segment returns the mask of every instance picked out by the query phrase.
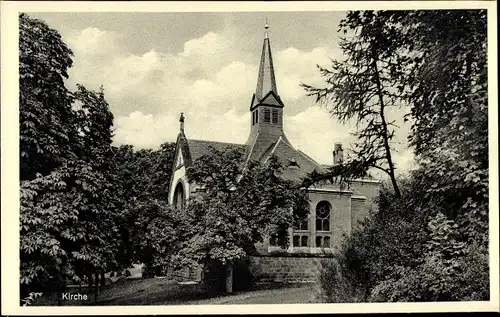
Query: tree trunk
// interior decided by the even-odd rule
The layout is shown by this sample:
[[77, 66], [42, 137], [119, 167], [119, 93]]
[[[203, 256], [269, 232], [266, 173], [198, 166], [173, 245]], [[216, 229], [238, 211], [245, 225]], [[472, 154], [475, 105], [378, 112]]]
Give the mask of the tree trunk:
[[97, 271], [95, 274], [95, 286], [94, 301], [97, 301], [98, 300], [99, 288], [99, 275]]
[[397, 182], [395, 175], [395, 166], [392, 157], [389, 141], [389, 133], [384, 111], [385, 109], [384, 94], [382, 90], [382, 85], [380, 80], [378, 67], [377, 64], [378, 57], [373, 50], [372, 52], [373, 62], [375, 73], [374, 75], [377, 88], [377, 94], [379, 99], [380, 105], [380, 115], [382, 123], [383, 130], [382, 135], [386, 157], [389, 168], [389, 174], [393, 188], [395, 192], [396, 197], [401, 197], [401, 195]]
[[226, 263], [226, 292], [228, 293], [232, 293], [233, 291], [233, 265], [232, 263], [228, 263], [227, 265]]
[[101, 280], [100, 282], [101, 286], [105, 286], [106, 283], [105, 278], [105, 274], [104, 270], [101, 270], [101, 274], [100, 278]]
[[89, 295], [90, 296], [91, 291], [92, 293], [93, 287], [93, 280], [92, 276], [93, 277], [92, 273], [88, 273], [88, 283], [87, 292]]
[[61, 282], [58, 282], [57, 286], [56, 287], [57, 291], [56, 292], [57, 296], [57, 300], [58, 306], [62, 306], [62, 296], [64, 291], [64, 287], [63, 287]]

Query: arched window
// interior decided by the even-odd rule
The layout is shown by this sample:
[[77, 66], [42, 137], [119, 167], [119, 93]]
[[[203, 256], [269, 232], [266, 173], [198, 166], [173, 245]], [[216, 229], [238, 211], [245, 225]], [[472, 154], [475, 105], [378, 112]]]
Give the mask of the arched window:
[[174, 194], [174, 205], [177, 210], [182, 210], [184, 209], [185, 201], [184, 189], [182, 184], [183, 183], [179, 182], [176, 187]]
[[316, 209], [316, 231], [330, 231], [330, 222], [331, 206], [329, 202], [325, 201], [322, 201], [317, 204]]

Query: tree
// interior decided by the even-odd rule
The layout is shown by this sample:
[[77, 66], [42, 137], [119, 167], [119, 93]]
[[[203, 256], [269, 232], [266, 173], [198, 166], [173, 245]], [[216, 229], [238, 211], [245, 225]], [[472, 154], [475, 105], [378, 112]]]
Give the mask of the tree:
[[254, 252], [256, 243], [271, 235], [278, 234], [281, 246], [287, 246], [287, 229], [305, 217], [309, 211], [307, 194], [299, 185], [282, 179], [280, 175], [282, 167], [276, 158], [271, 158], [265, 166], [253, 161], [244, 166], [243, 161], [244, 153], [239, 149], [228, 149], [223, 152], [213, 149], [209, 153], [197, 159], [187, 171], [189, 179], [205, 190], [188, 202], [184, 218], [186, 224], [181, 227], [180, 235], [183, 241], [177, 259], [180, 265], [194, 263], [206, 265], [211, 261], [217, 261], [226, 267], [226, 291], [232, 292], [232, 269], [235, 262], [246, 257]]
[[98, 93], [86, 90], [82, 85], [74, 95], [81, 105], [81, 109], [74, 112], [74, 121], [77, 127], [80, 147], [75, 146], [74, 152], [77, 156], [63, 161], [61, 165], [46, 175], [38, 173], [35, 180], [21, 181], [21, 283], [37, 288], [44, 288], [49, 284], [56, 284], [60, 292], [67, 280], [81, 281], [86, 275], [90, 284], [93, 279], [97, 288], [104, 272], [120, 266], [115, 257], [120, 241], [120, 237], [116, 223], [120, 216], [118, 212], [119, 201], [112, 183], [109, 161], [110, 153], [112, 117], [102, 92]]
[[[167, 205], [168, 181], [173, 153], [173, 144], [163, 144], [159, 151], [140, 151], [134, 154], [131, 147], [112, 148], [112, 136], [113, 116], [105, 99], [103, 87], [97, 93], [78, 84], [75, 92], [68, 91], [63, 82], [72, 63], [70, 50], [61, 39], [57, 31], [50, 28], [42, 21], [32, 19], [24, 14], [20, 14], [20, 89], [21, 159], [20, 224], [21, 292], [26, 295], [31, 291], [62, 291], [68, 281], [77, 281], [87, 280], [91, 288], [95, 285], [95, 299], [98, 295], [99, 285], [104, 283], [104, 272], [121, 270], [131, 264], [134, 259], [151, 261], [158, 268], [160, 260], [167, 253], [165, 245], [171, 241], [174, 230], [164, 231], [165, 227], [172, 223]], [[130, 197], [139, 199], [130, 201]]]
[[178, 223], [177, 213], [171, 210], [168, 201], [169, 186], [167, 181], [170, 177], [171, 169], [175, 147], [174, 143], [163, 143], [159, 150], [146, 149], [135, 151], [132, 146], [124, 145], [113, 148], [114, 184], [119, 192], [119, 196], [128, 199], [123, 199], [122, 210], [123, 216], [120, 220], [119, 226], [123, 242], [119, 254], [121, 264], [128, 265], [134, 263], [143, 263], [146, 268], [146, 274], [158, 275], [165, 273], [169, 263], [169, 258], [176, 241], [175, 229]]
[[[407, 50], [407, 66], [412, 68], [412, 77], [395, 77], [396, 82], [408, 93], [407, 100], [413, 124], [409, 144], [414, 148], [419, 168], [409, 173], [408, 178], [399, 180], [401, 195], [387, 188], [383, 189], [378, 198], [378, 210], [368, 222], [347, 239], [338, 257], [339, 263], [328, 267], [323, 274], [322, 281], [324, 292], [329, 301], [406, 301], [487, 300], [489, 296], [488, 229], [488, 159], [486, 55], [486, 16], [484, 11], [455, 10], [451, 11], [397, 11], [378, 12], [379, 22], [371, 25], [386, 29], [396, 24], [395, 32], [400, 40], [402, 51]], [[338, 289], [345, 289], [350, 296], [342, 298]]]
[[[64, 85], [63, 79], [68, 77], [67, 70], [72, 64], [71, 51], [61, 39], [57, 31], [50, 28], [42, 21], [29, 18], [26, 14], [20, 14], [20, 123], [21, 191], [20, 195], [21, 273], [21, 291], [51, 289], [61, 291], [68, 280], [81, 280], [84, 275], [103, 273], [103, 269], [117, 265], [114, 255], [119, 239], [115, 224], [117, 199], [110, 182], [109, 155], [113, 117], [110, 113], [102, 91], [98, 93], [87, 90], [81, 85], [75, 93], [70, 92]], [[75, 100], [81, 109], [73, 109]]]
[[73, 147], [76, 143], [75, 119], [71, 107], [73, 100], [71, 94], [64, 85], [64, 79], [68, 77], [67, 71], [72, 65], [72, 52], [62, 40], [58, 32], [50, 28], [42, 21], [31, 18], [22, 12], [19, 16], [19, 69], [20, 91], [19, 99], [20, 147], [20, 174], [21, 180], [30, 180], [35, 178], [37, 173], [46, 175], [55, 168], [61, 165], [63, 160], [73, 155]]
[[[83, 146], [80, 158], [86, 162], [83, 170], [87, 171], [94, 179], [94, 190], [89, 198], [83, 201], [82, 205], [77, 208], [80, 212], [77, 227], [80, 226], [86, 234], [78, 249], [71, 254], [78, 262], [78, 267], [83, 269], [89, 280], [93, 279], [90, 275], [95, 274], [96, 299], [98, 295], [99, 284], [103, 282], [105, 272], [121, 268], [122, 264], [117, 261], [116, 255], [122, 241], [117, 223], [123, 216], [121, 212], [122, 197], [118, 196], [118, 192], [113, 183], [113, 167], [111, 163], [112, 153], [112, 136], [113, 116], [105, 99], [102, 85], [99, 92], [90, 91], [78, 84], [75, 96], [81, 107], [76, 111], [79, 135], [82, 139]], [[86, 192], [85, 179], [82, 183], [82, 189]]]
[[[57, 31], [49, 28], [43, 21], [32, 19], [25, 14], [20, 14], [19, 44], [20, 108], [20, 170], [21, 188], [20, 197], [21, 207], [20, 211], [21, 233], [21, 292], [26, 291], [25, 284], [37, 288], [49, 284], [49, 280], [61, 284], [64, 276], [72, 274], [72, 269], [67, 260], [68, 255], [58, 238], [63, 223], [73, 221], [77, 215], [71, 210], [62, 213], [56, 205], [60, 199], [56, 193], [67, 185], [62, 178], [68, 173], [64, 161], [75, 156], [75, 147], [80, 146], [77, 137], [75, 117], [70, 106], [74, 98], [64, 85], [63, 79], [68, 77], [67, 70], [72, 64], [72, 52], [61, 39]], [[46, 196], [41, 199], [39, 191], [44, 191]]]
[[[439, 14], [435, 12], [412, 12], [407, 19], [412, 22], [421, 21], [417, 27], [408, 29], [408, 35], [415, 39], [415, 47], [422, 55], [419, 74], [412, 83], [411, 114], [415, 119], [410, 140], [418, 159], [434, 182], [434, 186], [426, 192], [430, 195], [440, 195], [444, 192], [454, 192], [456, 197], [446, 202], [452, 206], [448, 215], [454, 218], [465, 212], [473, 218], [478, 225], [482, 224], [482, 232], [487, 231], [489, 162], [488, 157], [488, 117], [487, 50], [486, 12], [481, 10], [458, 10]], [[424, 34], [433, 34], [430, 38]]]
[[133, 249], [133, 259], [137, 262], [142, 263], [146, 266], [145, 274], [148, 276], [165, 276], [170, 267], [172, 257], [178, 249], [179, 239], [178, 234], [178, 229], [182, 224], [179, 213], [170, 206], [167, 201], [149, 199], [137, 201], [129, 216], [129, 232], [130, 242]]
[[348, 177], [364, 176], [369, 168], [375, 168], [387, 174], [397, 195], [399, 191], [395, 173], [396, 167], [393, 158], [392, 142], [394, 135], [395, 120], [388, 120], [388, 114], [395, 108], [401, 107], [405, 100], [405, 92], [402, 85], [397, 89], [400, 78], [406, 76], [404, 67], [407, 63], [407, 58], [399, 53], [401, 42], [393, 28], [384, 16], [384, 12], [364, 11], [352, 11], [340, 22], [339, 31], [343, 31], [344, 35], [341, 39], [339, 45], [346, 59], [338, 61], [333, 59], [331, 69], [318, 67], [327, 84], [327, 88], [317, 88], [306, 84], [302, 84], [310, 96], [314, 96], [317, 102], [325, 104], [329, 109], [333, 117], [344, 124], [355, 120], [357, 130], [354, 134], [358, 140], [354, 145], [352, 156], [346, 163], [343, 169], [335, 168], [331, 173]]

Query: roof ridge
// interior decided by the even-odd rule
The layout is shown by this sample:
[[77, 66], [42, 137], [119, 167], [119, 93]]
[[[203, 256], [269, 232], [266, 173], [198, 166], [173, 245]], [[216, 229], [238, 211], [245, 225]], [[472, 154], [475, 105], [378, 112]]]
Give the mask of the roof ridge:
[[[254, 141], [249, 150], [248, 155], [246, 159], [245, 164], [249, 161], [252, 154], [254, 148], [257, 141], [258, 135], [259, 137], [260, 132], [257, 132], [257, 133], [255, 137]], [[250, 147], [250, 144], [248, 144], [249, 145]]]
[[245, 144], [243, 143], [238, 143], [228, 142], [218, 141], [206, 140], [194, 139], [186, 138], [188, 142], [191, 141], [199, 142], [212, 143], [224, 144], [233, 145], [245, 146]]
[[278, 139], [274, 145], [272, 149], [265, 160], [264, 162], [265, 164], [268, 160], [274, 153], [278, 145], [283, 139], [280, 134]]

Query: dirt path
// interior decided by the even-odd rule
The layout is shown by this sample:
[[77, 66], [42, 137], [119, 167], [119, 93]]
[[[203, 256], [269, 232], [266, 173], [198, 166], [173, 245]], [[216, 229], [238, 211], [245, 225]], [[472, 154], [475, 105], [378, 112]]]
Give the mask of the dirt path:
[[302, 287], [286, 288], [267, 290], [259, 290], [239, 293], [213, 298], [188, 301], [181, 304], [192, 305], [205, 305], [228, 304], [297, 304], [314, 303], [314, 292], [311, 286], [302, 286]]

